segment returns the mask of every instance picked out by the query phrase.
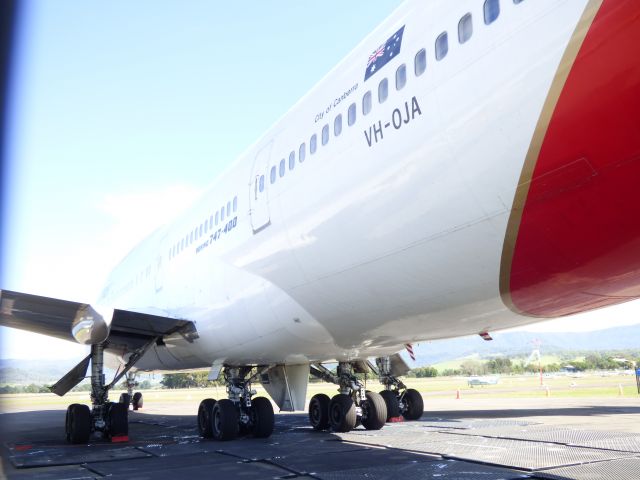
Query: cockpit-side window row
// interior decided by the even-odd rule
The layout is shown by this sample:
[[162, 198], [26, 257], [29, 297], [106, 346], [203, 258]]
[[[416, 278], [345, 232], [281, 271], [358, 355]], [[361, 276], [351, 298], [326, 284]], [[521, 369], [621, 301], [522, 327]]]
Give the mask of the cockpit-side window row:
[[168, 255], [170, 260], [179, 254], [185, 249], [192, 245], [210, 232], [214, 232], [214, 227], [224, 223], [226, 219], [231, 217], [232, 213], [236, 213], [238, 208], [238, 197], [234, 196], [233, 200], [228, 201], [213, 213], [199, 225], [197, 226], [178, 241], [170, 248]]
[[[292, 150], [287, 157], [281, 159], [277, 165], [270, 166], [269, 181], [272, 185], [280, 178], [284, 177], [287, 171], [295, 170], [296, 162], [296, 151]], [[343, 131], [343, 114], [339, 113], [333, 120], [333, 129], [328, 122], [321, 129], [320, 138], [321, 146], [328, 145], [332, 129], [334, 138], [340, 136]], [[463, 44], [470, 40], [473, 34], [473, 21], [471, 13], [467, 13], [460, 20], [458, 24], [458, 42]], [[485, 0], [483, 7], [484, 23], [489, 26], [500, 16], [500, 0]], [[435, 41], [435, 59], [439, 61], [445, 58], [449, 51], [449, 41], [448, 32], [445, 31], [438, 35]], [[414, 60], [414, 73], [417, 78], [427, 70], [427, 50], [423, 48], [416, 53]], [[395, 78], [395, 88], [398, 92], [405, 87], [407, 82], [407, 66], [403, 63], [396, 69]], [[386, 77], [380, 80], [377, 90], [377, 99], [379, 104], [385, 103], [389, 95], [389, 81]], [[369, 115], [373, 107], [372, 91], [368, 90], [362, 97], [361, 110], [363, 116]], [[349, 105], [347, 112], [347, 124], [350, 128], [355, 124], [357, 115], [357, 104], [354, 102]], [[313, 133], [309, 140], [309, 154], [316, 154], [318, 141], [317, 134]], [[297, 150], [299, 163], [304, 163], [306, 156], [306, 143], [302, 142]], [[265, 188], [265, 176], [261, 175], [258, 186], [261, 193]], [[512, 0], [514, 4], [519, 4], [524, 0]]]

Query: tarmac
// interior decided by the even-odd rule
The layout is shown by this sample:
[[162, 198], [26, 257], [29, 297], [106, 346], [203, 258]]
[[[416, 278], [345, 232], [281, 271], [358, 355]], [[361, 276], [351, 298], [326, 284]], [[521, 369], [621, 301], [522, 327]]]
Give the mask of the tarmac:
[[200, 439], [196, 427], [197, 402], [187, 415], [183, 405], [155, 404], [147, 400], [144, 411], [130, 412], [130, 441], [112, 444], [97, 438], [88, 445], [69, 445], [64, 442], [64, 409], [4, 412], [0, 417], [2, 476], [11, 479], [153, 479], [204, 478], [227, 479], [293, 479], [304, 478], [327, 479], [485, 479], [640, 479], [640, 396], [629, 397], [585, 399], [542, 398], [538, 399], [424, 399], [427, 410], [419, 421], [389, 423], [380, 431], [368, 431], [360, 427], [349, 433], [315, 432], [310, 427], [305, 413], [277, 413], [275, 433], [268, 439], [242, 438], [227, 442]]

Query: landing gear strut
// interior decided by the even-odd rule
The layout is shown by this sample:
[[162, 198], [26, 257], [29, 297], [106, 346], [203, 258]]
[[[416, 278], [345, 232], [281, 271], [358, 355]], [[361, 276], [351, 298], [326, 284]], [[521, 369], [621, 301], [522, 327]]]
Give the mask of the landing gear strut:
[[130, 404], [135, 411], [143, 407], [143, 397], [141, 392], [132, 392], [139, 384], [136, 380], [136, 372], [128, 372], [126, 375], [126, 380], [127, 392], [120, 395], [119, 403], [126, 404], [128, 409]]
[[379, 393], [366, 391], [364, 386], [356, 376], [355, 367], [360, 367], [360, 363], [340, 362], [337, 368], [337, 376], [320, 364], [313, 365], [311, 369], [312, 374], [326, 381], [339, 385], [339, 393], [330, 399], [326, 394], [316, 394], [309, 403], [309, 419], [313, 428], [317, 430], [323, 430], [330, 427], [333, 431], [342, 432], [347, 432], [356, 427], [359, 423], [369, 430], [380, 430], [384, 425], [387, 418], [387, 408], [384, 400]]
[[379, 393], [383, 398], [387, 406], [388, 421], [401, 416], [408, 420], [417, 420], [422, 416], [424, 409], [423, 399], [420, 393], [414, 389], [408, 389], [397, 377], [392, 374], [391, 362], [390, 357], [380, 357], [375, 359], [380, 383], [384, 385], [385, 389]]
[[117, 374], [112, 382], [107, 385], [105, 381], [104, 368], [104, 355], [105, 343], [91, 345], [91, 398], [92, 408], [81, 404], [73, 404], [68, 407], [66, 415], [65, 430], [67, 441], [74, 444], [87, 443], [92, 433], [101, 433], [104, 437], [113, 441], [128, 441], [128, 415], [129, 397], [123, 402], [114, 403], [109, 401], [108, 392], [133, 366], [155, 340], [154, 339], [129, 356], [129, 360], [121, 372]]
[[205, 399], [200, 404], [198, 412], [198, 427], [200, 435], [206, 438], [214, 438], [218, 440], [230, 440], [244, 434], [251, 434], [255, 437], [262, 438], [270, 437], [274, 428], [274, 414], [272, 405], [269, 399], [263, 397], [251, 398], [257, 392], [251, 388], [251, 382], [268, 371], [270, 367], [259, 367], [256, 372], [252, 367], [225, 367], [224, 374], [228, 398], [219, 400]]

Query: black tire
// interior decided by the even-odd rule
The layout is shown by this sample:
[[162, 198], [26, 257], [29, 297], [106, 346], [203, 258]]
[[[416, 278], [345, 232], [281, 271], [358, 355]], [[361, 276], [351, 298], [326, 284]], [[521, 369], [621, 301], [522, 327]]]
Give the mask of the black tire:
[[106, 417], [107, 425], [107, 435], [109, 438], [118, 437], [124, 437], [128, 436], [128, 405], [120, 403], [109, 403]]
[[422, 415], [424, 411], [424, 405], [423, 400], [421, 394], [417, 390], [411, 389], [407, 389], [403, 397], [403, 401], [405, 405], [404, 411], [402, 413], [403, 417], [407, 420], [415, 420], [419, 419]]
[[383, 427], [387, 420], [387, 410], [384, 398], [379, 394], [375, 392], [366, 392], [366, 400], [361, 405], [363, 413], [362, 418], [362, 425], [368, 430], [379, 430]]
[[123, 393], [120, 395], [119, 402], [119, 403], [128, 405], [126, 406], [128, 407], [131, 403], [131, 398], [129, 394], [127, 393]]
[[66, 438], [69, 443], [76, 444], [84, 444], [88, 443], [91, 431], [91, 412], [88, 406], [81, 404], [72, 404], [67, 409], [65, 424]]
[[269, 399], [262, 397], [253, 398], [251, 408], [252, 410], [253, 430], [253, 436], [257, 438], [267, 438], [273, 433], [275, 421], [273, 407]]
[[239, 429], [239, 413], [237, 408], [231, 400], [227, 399], [221, 399], [214, 405], [212, 413], [212, 432], [215, 439], [223, 441], [235, 439], [238, 435]]
[[330, 400], [328, 396], [324, 394], [315, 394], [309, 402], [309, 421], [314, 430], [321, 431], [329, 428], [329, 408]]
[[137, 410], [142, 408], [143, 406], [143, 396], [141, 392], [135, 392], [132, 398], [132, 402], [133, 410]]
[[337, 432], [348, 432], [355, 428], [357, 419], [355, 404], [350, 396], [343, 394], [336, 394], [331, 400], [329, 406], [329, 421], [332, 429]]
[[213, 428], [212, 424], [213, 414], [213, 409], [216, 403], [216, 400], [208, 398], [201, 401], [198, 410], [197, 418], [198, 428], [199, 434], [204, 438], [213, 438]]
[[397, 395], [392, 391], [388, 390], [384, 390], [380, 392], [380, 394], [386, 403], [387, 411], [387, 421], [392, 418], [400, 417], [400, 410], [399, 401]]

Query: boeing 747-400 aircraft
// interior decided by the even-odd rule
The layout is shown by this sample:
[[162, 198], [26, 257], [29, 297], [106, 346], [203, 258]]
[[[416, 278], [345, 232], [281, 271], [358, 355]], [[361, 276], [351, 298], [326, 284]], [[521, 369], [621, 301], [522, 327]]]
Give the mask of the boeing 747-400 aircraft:
[[[108, 391], [123, 376], [137, 372], [209, 368], [211, 379], [224, 378], [229, 398], [202, 400], [197, 423], [202, 436], [231, 440], [241, 432], [267, 438], [275, 427], [272, 403], [266, 398], [253, 398], [252, 383], [260, 382], [282, 411], [304, 410], [309, 374], [339, 385], [337, 396], [314, 395], [308, 407], [312, 427], [346, 432], [360, 423], [367, 429], [381, 429], [389, 417], [419, 418], [423, 411], [422, 397], [399, 380], [407, 367], [397, 352], [416, 342], [490, 332], [640, 298], [640, 2], [636, 0], [418, 0], [405, 2], [220, 176], [211, 189], [178, 220], [162, 227], [135, 248], [113, 271], [100, 297], [92, 303], [80, 303], [2, 290], [0, 324], [91, 345], [91, 353], [51, 389], [63, 396], [91, 370], [93, 408], [75, 403], [67, 409], [66, 433], [69, 442], [86, 442], [94, 431], [113, 437], [127, 435], [128, 404], [141, 405], [140, 395], [123, 394], [120, 402], [109, 402]], [[386, 388], [380, 393], [366, 392], [355, 373], [372, 371]], [[107, 385], [103, 371], [104, 360], [119, 366], [119, 375]], [[336, 373], [324, 365], [338, 362]]]

